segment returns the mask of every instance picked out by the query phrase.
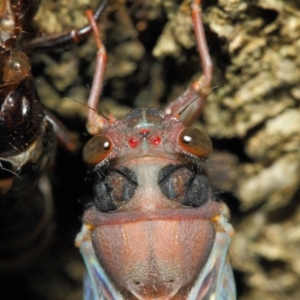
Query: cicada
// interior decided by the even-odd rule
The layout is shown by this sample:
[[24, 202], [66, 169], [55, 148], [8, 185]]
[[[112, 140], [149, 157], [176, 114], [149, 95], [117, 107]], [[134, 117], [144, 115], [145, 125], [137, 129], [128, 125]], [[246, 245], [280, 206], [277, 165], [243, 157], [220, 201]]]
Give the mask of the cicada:
[[106, 60], [106, 52], [96, 25], [91, 15], [89, 18], [94, 31], [98, 47], [97, 61], [94, 82], [88, 102], [89, 109], [87, 128], [92, 137], [85, 146], [83, 152], [83, 159], [89, 167], [90, 188], [87, 194], [82, 231], [77, 235], [76, 243], [82, 253], [87, 269], [84, 299], [235, 299], [235, 290], [232, 272], [227, 255], [228, 248], [233, 231], [227, 220], [226, 206], [216, 198], [209, 185], [207, 163], [212, 147], [211, 141], [204, 131], [190, 126], [199, 116], [209, 94], [212, 74], [212, 65], [205, 37], [199, 0], [193, 0], [191, 7], [191, 12], [196, 40], [204, 74], [163, 111], [153, 108], [136, 108], [122, 119], [106, 118], [97, 113], [98, 99], [101, 92]]

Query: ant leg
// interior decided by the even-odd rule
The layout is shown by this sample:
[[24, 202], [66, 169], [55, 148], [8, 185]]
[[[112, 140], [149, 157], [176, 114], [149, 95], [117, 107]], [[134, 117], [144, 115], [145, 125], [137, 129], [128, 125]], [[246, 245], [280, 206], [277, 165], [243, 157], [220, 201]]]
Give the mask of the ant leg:
[[20, 15], [21, 5], [21, 1], [19, 0], [15, 5], [13, 8], [14, 8], [14, 31], [13, 35], [4, 42], [2, 46], [1, 44], [1, 48], [5, 50], [5, 49], [9, 49], [15, 46], [15, 44], [20, 34]]
[[14, 47], [16, 42], [18, 39], [21, 32], [21, 25], [25, 22], [27, 22], [31, 20], [37, 11], [39, 7], [41, 0], [17, 0], [13, 1], [5, 0], [0, 0], [0, 19], [3, 24], [7, 24], [7, 26], [4, 25], [4, 28], [1, 28], [2, 32], [0, 32], [1, 49], [9, 49]]
[[111, 121], [115, 121], [112, 119], [110, 120], [101, 116], [97, 112], [97, 108], [101, 94], [103, 86], [104, 74], [107, 60], [107, 56], [105, 47], [101, 40], [100, 34], [94, 17], [92, 11], [88, 10], [86, 13], [93, 31], [98, 49], [97, 54], [95, 72], [94, 76], [91, 90], [89, 98], [87, 103], [88, 107], [87, 122], [87, 128], [88, 132], [92, 135], [99, 134]]
[[187, 126], [191, 125], [199, 116], [204, 106], [208, 96], [210, 92], [211, 81], [212, 77], [212, 64], [208, 49], [203, 25], [201, 7], [200, 9], [201, 0], [193, 0], [192, 7], [192, 18], [197, 45], [202, 66], [203, 71], [203, 75], [195, 82], [190, 85], [187, 90], [166, 108], [165, 113], [173, 115], [175, 117], [177, 117]]
[[[62, 47], [69, 44], [73, 42], [78, 43], [82, 41], [89, 35], [92, 30], [91, 24], [90, 24], [78, 30], [73, 29], [73, 30], [66, 32], [50, 36], [40, 37], [34, 39], [26, 43], [24, 43], [23, 47], [26, 51], [47, 50], [52, 49], [56, 47]], [[93, 15], [94, 22], [98, 20], [108, 1], [109, 0], [100, 0], [100, 1]]]
[[60, 146], [64, 148], [66, 150], [72, 152], [78, 149], [79, 144], [77, 136], [68, 130], [60, 120], [48, 110], [47, 111], [44, 107], [45, 114], [46, 113], [45, 117], [48, 122], [52, 124], [53, 130], [57, 140]]
[[36, 14], [39, 8], [41, 1], [42, 0], [21, 0], [22, 4], [21, 7], [22, 5], [21, 13], [22, 11], [22, 19], [24, 20], [22, 23], [25, 21], [32, 20], [33, 18]]

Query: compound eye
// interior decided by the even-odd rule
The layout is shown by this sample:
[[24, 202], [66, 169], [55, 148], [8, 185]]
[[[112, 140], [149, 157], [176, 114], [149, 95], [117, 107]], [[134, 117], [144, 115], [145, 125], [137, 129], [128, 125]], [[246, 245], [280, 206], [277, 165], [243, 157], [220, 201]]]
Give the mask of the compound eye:
[[102, 161], [106, 158], [108, 157], [112, 150], [113, 149], [111, 140], [105, 135], [101, 134], [102, 135], [98, 135], [91, 138], [84, 147], [83, 152], [83, 159], [86, 164], [92, 166], [94, 166]]
[[178, 140], [179, 145], [185, 150], [190, 153], [198, 157], [203, 158], [208, 157], [212, 149], [212, 144], [210, 139], [207, 134], [202, 131], [202, 130], [195, 128], [187, 128], [180, 132], [180, 134]]

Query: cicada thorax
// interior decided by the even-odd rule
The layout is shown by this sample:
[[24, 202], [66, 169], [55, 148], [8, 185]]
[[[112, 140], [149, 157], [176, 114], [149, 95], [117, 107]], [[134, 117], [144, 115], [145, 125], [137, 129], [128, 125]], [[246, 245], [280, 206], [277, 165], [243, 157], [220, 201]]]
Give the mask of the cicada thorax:
[[[97, 258], [108, 277], [124, 299], [187, 299], [208, 262], [215, 247], [217, 236], [223, 230], [219, 224], [222, 205], [216, 201], [209, 186], [206, 163], [212, 148], [211, 141], [201, 129], [185, 127], [178, 119], [153, 108], [140, 108], [134, 110], [124, 118], [107, 127], [103, 134], [93, 137], [84, 148], [84, 159], [90, 166], [94, 165], [92, 171], [93, 185], [90, 205], [84, 215], [84, 222], [90, 230], [93, 248]], [[201, 293], [210, 292], [211, 286], [202, 285]], [[82, 246], [86, 261], [92, 260]], [[120, 299], [115, 295], [109, 299]], [[105, 276], [98, 273], [98, 277], [105, 278]]]

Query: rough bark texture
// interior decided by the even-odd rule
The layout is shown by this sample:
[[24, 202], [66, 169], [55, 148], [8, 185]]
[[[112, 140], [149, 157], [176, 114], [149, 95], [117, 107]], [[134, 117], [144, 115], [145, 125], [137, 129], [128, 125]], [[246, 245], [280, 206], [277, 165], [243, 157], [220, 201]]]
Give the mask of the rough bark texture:
[[[202, 5], [208, 43], [214, 66], [212, 90], [199, 124], [212, 138], [215, 150], [211, 162], [211, 183], [231, 209], [233, 224], [236, 232], [231, 248], [232, 265], [236, 271], [239, 300], [252, 300], [299, 299], [300, 261], [299, 255], [300, 241], [300, 208], [299, 203], [300, 159], [300, 5], [298, 0], [205, 0]], [[191, 27], [190, 1], [158, 0], [111, 0], [99, 23], [108, 54], [105, 87], [98, 109], [104, 114], [108, 112], [118, 117], [129, 111], [130, 107], [147, 106], [162, 107], [185, 90], [188, 84], [202, 73]], [[85, 103], [93, 75], [96, 47], [92, 37], [80, 45], [58, 50], [54, 54], [42, 53], [31, 56], [39, 93], [45, 106], [52, 110], [73, 130], [83, 137], [87, 107], [77, 102]], [[85, 176], [80, 155], [61, 152], [58, 156], [54, 189], [57, 200], [58, 234], [52, 255], [58, 252], [57, 259], [62, 265], [60, 274], [48, 272], [49, 281], [34, 286], [35, 299], [81, 299], [80, 281], [83, 268], [71, 242], [80, 226], [78, 220], [80, 211], [76, 202]], [[71, 0], [55, 2], [44, 1], [36, 18], [36, 28], [41, 32], [49, 34], [83, 26], [87, 22], [83, 12], [91, 3], [87, 0], [73, 0], [74, 9], [69, 10]], [[33, 281], [39, 272], [33, 273]]]

